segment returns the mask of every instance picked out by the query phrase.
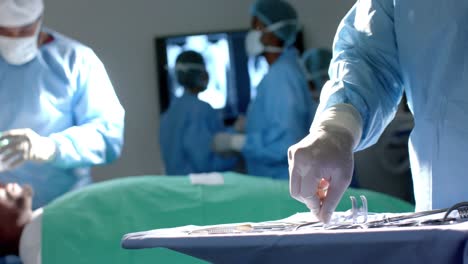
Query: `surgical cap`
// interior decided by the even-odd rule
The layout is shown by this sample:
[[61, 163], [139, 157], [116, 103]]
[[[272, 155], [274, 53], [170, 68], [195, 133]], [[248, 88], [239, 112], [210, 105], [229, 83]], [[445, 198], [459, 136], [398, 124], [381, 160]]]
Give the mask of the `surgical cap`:
[[311, 49], [307, 51], [302, 56], [302, 61], [307, 71], [310, 75], [314, 75], [321, 72], [328, 71], [328, 67], [330, 66], [330, 62], [332, 58], [332, 52], [326, 49]]
[[313, 79], [318, 78], [322, 78], [326, 74], [327, 74], [331, 59], [332, 59], [332, 52], [326, 49], [319, 49], [315, 48], [307, 51], [302, 55], [302, 61], [305, 68], [309, 76]]
[[206, 72], [204, 58], [200, 53], [193, 51], [185, 51], [180, 53], [176, 60], [175, 69], [177, 80], [180, 84], [186, 88], [200, 88], [205, 85], [203, 78], [203, 74]]
[[[274, 24], [281, 21], [285, 21], [298, 20], [297, 12], [295, 10], [289, 3], [281, 0], [258, 0], [251, 6], [250, 13], [251, 15], [258, 18], [261, 22], [267, 26]], [[298, 29], [298, 24], [294, 25], [289, 24], [274, 31], [273, 33], [278, 37], [284, 41], [286, 45], [290, 45], [295, 41]]]
[[43, 0], [0, 0], [0, 26], [9, 27], [17, 27], [26, 25], [30, 24], [34, 22], [42, 15], [44, 7]]

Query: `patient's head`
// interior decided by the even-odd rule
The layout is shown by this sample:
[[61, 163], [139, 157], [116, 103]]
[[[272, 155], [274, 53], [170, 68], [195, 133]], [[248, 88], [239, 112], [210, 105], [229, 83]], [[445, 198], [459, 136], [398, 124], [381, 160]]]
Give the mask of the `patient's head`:
[[0, 256], [12, 254], [17, 254], [19, 241], [24, 226], [31, 220], [32, 210], [32, 189], [28, 186], [21, 186], [15, 183], [10, 183], [6, 184], [0, 183]]

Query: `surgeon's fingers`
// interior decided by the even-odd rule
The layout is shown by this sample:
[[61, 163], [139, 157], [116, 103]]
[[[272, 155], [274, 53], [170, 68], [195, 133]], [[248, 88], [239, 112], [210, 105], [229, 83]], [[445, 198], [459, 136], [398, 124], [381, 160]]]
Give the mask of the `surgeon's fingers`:
[[[6, 146], [10, 143], [10, 140], [7, 138], [3, 138], [3, 140], [1, 136], [0, 137], [0, 149]], [[0, 134], [1, 135], [1, 132]]]
[[305, 154], [304, 156], [304, 149], [298, 148], [296, 144], [290, 148], [288, 152], [288, 156], [290, 179], [290, 193], [292, 197], [304, 203], [303, 195], [302, 191], [303, 189], [302, 184], [303, 186], [303, 178], [307, 176], [312, 167], [311, 162]]
[[0, 158], [1, 156], [0, 162], [1, 162], [4, 169], [5, 170], [10, 170], [17, 167], [24, 162], [25, 159], [24, 154], [26, 154], [22, 150], [22, 144], [25, 142], [17, 141], [12, 141], [11, 143], [4, 147], [0, 148]]
[[7, 146], [4, 146], [0, 147], [0, 157], [7, 154], [7, 153], [11, 152], [11, 149]]
[[326, 192], [326, 196], [322, 203], [321, 209], [319, 215], [318, 214], [319, 219], [325, 223], [329, 223], [333, 213], [338, 205], [344, 193], [348, 187], [350, 183], [350, 178], [352, 171], [348, 171], [347, 169], [343, 170], [339, 169], [337, 173], [336, 171], [334, 174], [329, 180], [329, 185]]
[[15, 169], [16, 168], [25, 162], [25, 160], [23, 156], [19, 154], [14, 156], [13, 156], [8, 160], [3, 163], [5, 164], [4, 166], [9, 170]]
[[22, 137], [9, 136], [5, 137], [2, 137], [0, 140], [0, 157], [1, 155], [5, 155], [8, 153], [13, 151], [18, 148], [19, 148], [20, 144], [21, 144], [27, 141]]
[[12, 145], [10, 145], [6, 146], [0, 147], [0, 161], [2, 161], [6, 160], [6, 156], [14, 152], [14, 148], [12, 148]]
[[21, 141], [9, 141], [11, 142], [7, 145], [0, 148], [0, 155], [1, 159], [0, 160], [1, 162], [5, 162], [9, 160], [13, 157], [19, 154], [23, 155], [22, 146], [25, 143]]
[[18, 154], [22, 154], [22, 146], [25, 143], [18, 141], [14, 142], [13, 142], [4, 147], [0, 153], [2, 156], [1, 160], [4, 161], [11, 159], [11, 157], [18, 155]]
[[5, 154], [11, 151], [12, 144], [15, 144], [17, 141], [11, 139], [5, 138], [1, 139], [0, 140], [0, 156]]
[[296, 148], [297, 147], [293, 146], [288, 149], [288, 161], [289, 179], [290, 177], [289, 184], [290, 194], [293, 198], [302, 202], [302, 201], [299, 196], [299, 192], [301, 183], [301, 178], [300, 176], [295, 170], [294, 156]]
[[320, 182], [317, 190], [317, 194], [320, 200], [323, 201], [326, 197], [329, 185], [329, 182], [326, 180], [322, 178]]
[[12, 164], [17, 160], [21, 158], [21, 159], [25, 159], [24, 154], [20, 152], [12, 151], [2, 156], [1, 161], [4, 164]]
[[317, 166], [311, 166], [305, 175], [301, 177], [300, 196], [308, 208], [319, 218], [319, 213], [321, 209], [322, 200], [323, 198], [318, 191], [320, 187], [320, 183], [322, 178], [320, 174], [320, 168]]

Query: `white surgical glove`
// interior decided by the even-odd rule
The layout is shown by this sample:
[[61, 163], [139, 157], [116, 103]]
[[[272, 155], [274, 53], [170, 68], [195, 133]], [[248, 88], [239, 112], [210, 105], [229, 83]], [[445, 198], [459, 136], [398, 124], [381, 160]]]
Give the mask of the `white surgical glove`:
[[15, 129], [0, 133], [0, 163], [3, 170], [10, 170], [17, 167], [26, 161], [45, 162], [53, 159], [57, 151], [56, 143], [51, 139], [47, 137], [42, 137], [32, 130], [28, 128], [24, 129]]
[[290, 147], [288, 151], [288, 156], [290, 179], [290, 191], [292, 197], [304, 203], [322, 222], [327, 223], [329, 222], [342, 196], [349, 185], [352, 178], [354, 162], [353, 159], [353, 151], [355, 147], [359, 142], [362, 132], [362, 121], [360, 115], [354, 107], [348, 104], [340, 104], [326, 110], [319, 116], [314, 121], [311, 127], [309, 135], [296, 144]]
[[223, 132], [216, 134], [213, 141], [213, 150], [218, 153], [222, 154], [226, 154], [234, 152], [241, 152], [242, 149], [245, 143], [245, 135], [241, 134], [235, 134]]

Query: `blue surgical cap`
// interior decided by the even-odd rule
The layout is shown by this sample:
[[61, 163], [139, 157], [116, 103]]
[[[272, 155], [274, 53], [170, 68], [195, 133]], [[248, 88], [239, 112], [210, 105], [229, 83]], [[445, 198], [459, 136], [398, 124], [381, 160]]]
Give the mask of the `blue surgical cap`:
[[328, 69], [332, 58], [332, 54], [331, 50], [314, 48], [306, 51], [302, 56], [302, 61], [308, 76], [309, 81], [315, 82], [317, 88], [322, 89], [324, 76], [327, 75]]
[[202, 86], [206, 85], [203, 75], [206, 73], [204, 57], [200, 53], [193, 51], [185, 51], [180, 53], [176, 60], [175, 69], [177, 80], [184, 88], [205, 88]]
[[[258, 0], [250, 7], [250, 12], [251, 16], [256, 17], [266, 26], [282, 21], [289, 21], [298, 19], [297, 13], [293, 7], [289, 3], [282, 0]], [[289, 24], [274, 31], [273, 33], [278, 37], [284, 41], [286, 46], [291, 45], [295, 41], [297, 33], [298, 28], [298, 24], [294, 25]]]

